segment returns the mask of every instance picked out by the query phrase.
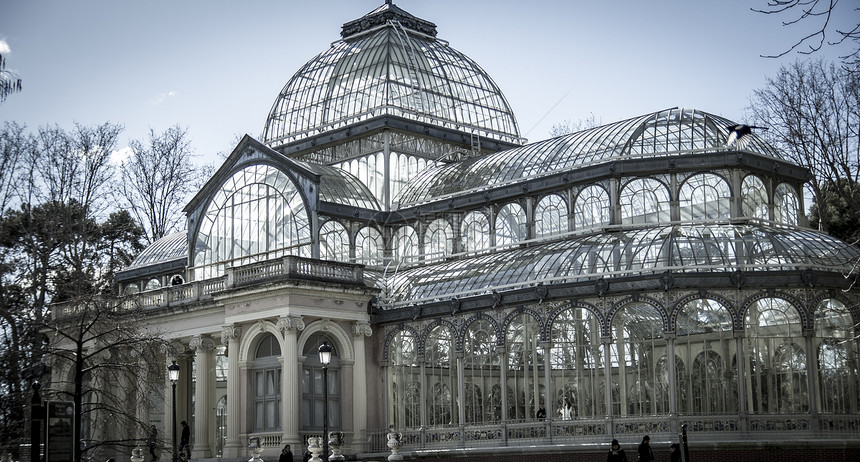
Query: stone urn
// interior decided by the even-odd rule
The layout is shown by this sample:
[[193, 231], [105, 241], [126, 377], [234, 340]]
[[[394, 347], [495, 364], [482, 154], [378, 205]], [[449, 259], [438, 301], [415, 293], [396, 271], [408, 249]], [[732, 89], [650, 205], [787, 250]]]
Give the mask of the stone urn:
[[143, 452], [142, 448], [138, 447], [137, 447], [132, 450], [131, 458], [130, 456], [130, 458], [132, 462], [143, 462], [144, 459]]
[[247, 462], [263, 462], [260, 456], [261, 453], [264, 449], [260, 437], [254, 437], [250, 439], [248, 448], [251, 454], [251, 459]]
[[322, 437], [308, 437], [308, 450], [313, 454], [309, 462], [322, 462], [322, 459], [320, 458], [320, 454], [322, 451]]
[[332, 453], [329, 458], [329, 462], [339, 462], [345, 459], [341, 453], [344, 442], [344, 433], [340, 431], [336, 431], [332, 432], [329, 432], [329, 439], [328, 444], [330, 449]]
[[401, 438], [402, 440], [402, 434], [397, 432], [392, 432], [387, 433], [387, 438], [388, 440], [387, 445], [391, 450], [392, 454], [388, 456], [388, 462], [398, 462], [403, 460], [403, 456], [398, 453], [402, 445]]

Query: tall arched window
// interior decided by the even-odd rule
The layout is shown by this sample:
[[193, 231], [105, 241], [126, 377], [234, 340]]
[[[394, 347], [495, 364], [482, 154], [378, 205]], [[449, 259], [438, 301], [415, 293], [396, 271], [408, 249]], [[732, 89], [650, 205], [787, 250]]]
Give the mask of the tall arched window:
[[617, 364], [613, 364], [611, 372], [613, 380], [618, 383], [621, 393], [621, 415], [645, 415], [668, 414], [668, 404], [656, 391], [656, 361], [665, 350], [666, 344], [662, 331], [662, 318], [655, 307], [642, 303], [631, 303], [623, 307], [615, 314], [612, 325], [613, 351], [611, 356], [617, 356]]
[[856, 357], [855, 329], [851, 314], [842, 302], [834, 299], [827, 299], [820, 303], [815, 312], [815, 326], [816, 338], [819, 343], [817, 354], [819, 391], [822, 411], [843, 414], [847, 413], [856, 414], [860, 405], [860, 387], [858, 387], [858, 367]]
[[420, 373], [421, 369], [418, 360], [417, 339], [413, 333], [403, 329], [395, 335], [390, 344], [388, 349], [390, 395], [392, 399], [390, 404], [389, 421], [397, 428], [421, 427], [420, 415], [421, 397], [420, 385], [421, 381]]
[[407, 225], [398, 228], [395, 234], [393, 248], [394, 259], [401, 265], [409, 265], [417, 262], [420, 256], [418, 235], [413, 227]]
[[[507, 384], [517, 397], [523, 397], [522, 403], [518, 400], [514, 415], [508, 415], [508, 420], [520, 420], [534, 418], [540, 404], [546, 404], [546, 397], [540, 393], [544, 380], [544, 359], [543, 351], [539, 347], [540, 324], [532, 315], [523, 313], [511, 321], [506, 332], [507, 366]], [[491, 409], [487, 417], [490, 421], [495, 422], [501, 419], [501, 400], [498, 409]], [[497, 397], [501, 398], [501, 389], [499, 385]]]
[[461, 227], [461, 237], [463, 245], [463, 250], [467, 252], [473, 252], [489, 248], [490, 246], [490, 225], [489, 220], [485, 214], [479, 211], [472, 211], [465, 215]]
[[525, 212], [519, 204], [515, 203], [511, 203], [504, 206], [500, 209], [496, 218], [495, 224], [496, 246], [503, 246], [510, 245], [526, 239], [527, 235], [527, 225]]
[[722, 178], [713, 174], [699, 174], [689, 177], [682, 185], [679, 192], [680, 219], [684, 221], [695, 220], [715, 220], [730, 217], [730, 203], [731, 195], [728, 183]]
[[[562, 399], [567, 399], [573, 408], [573, 417], [592, 418], [606, 415], [606, 409], [599, 404], [605, 401], [599, 398], [605, 395], [604, 386], [605, 382], [603, 353], [604, 348], [600, 340], [600, 328], [598, 318], [585, 308], [570, 308], [559, 314], [553, 322], [551, 333], [552, 348], [550, 358], [555, 390], [562, 395]], [[555, 409], [558, 409], [558, 398], [554, 403]]]
[[463, 398], [466, 423], [481, 424], [492, 419], [490, 414], [491, 410], [484, 406], [484, 392], [490, 392], [495, 384], [500, 384], [500, 373], [501, 359], [496, 349], [497, 341], [496, 332], [491, 322], [482, 318], [471, 323], [466, 331], [464, 341], [464, 356], [463, 360], [464, 368], [465, 394]]
[[333, 431], [341, 428], [341, 412], [340, 403], [341, 399], [339, 351], [337, 342], [322, 331], [311, 335], [305, 344], [302, 353], [305, 359], [302, 364], [300, 413], [301, 417], [301, 430], [309, 432], [321, 432], [323, 428], [323, 420], [325, 412], [325, 406], [324, 379], [322, 365], [319, 360], [319, 346], [326, 342], [332, 347], [331, 358], [327, 373], [328, 391], [328, 430]]
[[349, 262], [349, 237], [347, 231], [343, 225], [338, 222], [333, 220], [329, 220], [320, 228], [320, 258], [324, 260], [332, 260], [342, 262]]
[[454, 339], [450, 329], [444, 326], [437, 326], [431, 330], [427, 337], [425, 348], [425, 371], [431, 392], [427, 397], [428, 415], [428, 424], [437, 426], [456, 424], [458, 420], [458, 411], [456, 407], [456, 394], [458, 390], [457, 371], [455, 357]]
[[380, 203], [384, 203], [384, 155], [381, 151], [345, 162], [333, 165], [347, 171], [358, 178], [361, 182], [365, 184], [374, 195]]
[[427, 159], [410, 155], [391, 152], [390, 156], [391, 172], [390, 186], [392, 191], [390, 193], [392, 198], [396, 197], [405, 184], [416, 175], [427, 168]]
[[225, 181], [212, 197], [201, 218], [194, 248], [194, 275], [197, 280], [223, 275], [225, 266], [236, 266], [291, 255], [310, 256], [310, 232], [309, 219], [303, 199], [298, 189], [285, 173], [269, 165], [252, 165], [238, 171]]
[[622, 188], [619, 198], [622, 218], [622, 223], [627, 224], [669, 222], [669, 191], [663, 183], [651, 178], [638, 178], [630, 181]]
[[742, 208], [743, 216], [757, 218], [765, 220], [769, 219], [767, 191], [764, 184], [760, 178], [754, 175], [747, 175], [742, 182], [741, 191], [743, 201]]
[[678, 397], [678, 411], [683, 414], [725, 414], [737, 412], [738, 407], [737, 386], [737, 374], [734, 368], [736, 351], [732, 330], [732, 317], [728, 309], [716, 300], [702, 298], [690, 301], [681, 306], [676, 317], [676, 327], [675, 353], [684, 363], [692, 366], [682, 371], [675, 371], [678, 378], [676, 393]]
[[763, 298], [751, 304], [746, 315], [746, 353], [749, 397], [748, 404], [751, 412], [758, 414], [805, 412], [809, 409], [809, 401], [806, 372], [806, 353], [801, 346], [804, 342], [801, 332], [800, 316], [798, 310], [786, 300], [779, 298]]
[[383, 265], [383, 251], [384, 247], [382, 235], [377, 229], [368, 226], [361, 229], [356, 236], [356, 262], [367, 265]]
[[781, 183], [776, 188], [774, 194], [774, 220], [780, 223], [791, 225], [797, 225], [798, 221], [799, 207], [799, 200], [794, 188], [785, 183]]
[[429, 259], [435, 259], [442, 258], [449, 255], [453, 252], [453, 246], [452, 244], [453, 234], [450, 223], [443, 219], [436, 219], [428, 225], [425, 235], [425, 257]]
[[544, 236], [561, 234], [568, 231], [567, 206], [566, 201], [560, 196], [556, 194], [549, 194], [541, 199], [535, 208], [535, 227], [537, 236]]
[[597, 226], [605, 225], [610, 223], [610, 201], [608, 192], [602, 187], [596, 185], [592, 185], [583, 189], [577, 196], [574, 208], [574, 225], [576, 229], [584, 229]]
[[282, 374], [279, 358], [281, 354], [279, 342], [273, 334], [268, 333], [262, 336], [255, 351], [253, 367], [254, 399], [254, 431], [261, 432], [275, 431], [281, 429], [281, 392], [282, 388], [281, 381]]

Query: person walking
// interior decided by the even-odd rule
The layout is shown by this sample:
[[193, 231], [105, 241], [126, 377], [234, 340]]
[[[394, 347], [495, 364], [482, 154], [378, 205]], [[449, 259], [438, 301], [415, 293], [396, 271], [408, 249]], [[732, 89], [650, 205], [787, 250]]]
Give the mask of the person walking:
[[628, 462], [626, 454], [624, 450], [620, 448], [619, 442], [614, 438], [611, 443], [611, 447], [608, 454], [607, 458], [607, 462]]
[[190, 428], [186, 421], [183, 420], [181, 423], [182, 428], [181, 433], [180, 445], [179, 450], [180, 455], [185, 455], [186, 459], [191, 457], [190, 448]]
[[681, 462], [682, 458], [682, 457], [680, 449], [680, 445], [677, 443], [673, 443], [670, 447], [670, 462]]
[[280, 453], [279, 462], [293, 462], [293, 455], [291, 451], [291, 447], [288, 443], [283, 449], [281, 455]]
[[650, 446], [650, 437], [647, 435], [645, 435], [641, 443], [638, 447], [637, 451], [638, 457], [638, 462], [653, 462], [655, 459], [653, 452]]

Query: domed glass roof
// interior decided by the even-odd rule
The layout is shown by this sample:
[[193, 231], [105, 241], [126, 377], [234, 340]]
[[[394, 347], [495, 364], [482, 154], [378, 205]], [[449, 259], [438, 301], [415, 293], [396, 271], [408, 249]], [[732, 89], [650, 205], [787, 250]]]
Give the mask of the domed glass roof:
[[[693, 109], [674, 108], [578, 132], [483, 156], [470, 158], [461, 162], [441, 165], [424, 172], [409, 183], [394, 200], [401, 207], [439, 198], [448, 194], [460, 193], [479, 188], [495, 187], [507, 183], [614, 160], [688, 154], [703, 154], [727, 150], [731, 129], [736, 123], [724, 118]], [[783, 159], [775, 149], [752, 132], [742, 138], [744, 143], [730, 146], [732, 150], [742, 149], [762, 155]]]
[[146, 266], [157, 263], [165, 262], [187, 257], [187, 252], [188, 244], [186, 231], [182, 231], [167, 235], [159, 239], [150, 245], [139, 254], [126, 269], [131, 269]]
[[342, 40], [308, 62], [290, 79], [277, 98], [269, 114], [263, 134], [263, 142], [273, 147], [380, 116], [397, 116], [510, 142], [521, 142], [516, 120], [501, 91], [487, 74], [472, 60], [435, 37], [435, 25], [415, 17], [391, 4], [386, 4], [367, 15], [344, 25]]
[[501, 253], [494, 253], [411, 268], [375, 281], [384, 292], [381, 300], [388, 305], [409, 304], [523, 288], [539, 284], [566, 283], [607, 278], [662, 273], [666, 271], [681, 273], [748, 271], [772, 271], [813, 270], [850, 272], [853, 264], [860, 255], [856, 248], [826, 234], [810, 230], [778, 227], [751, 221], [747, 223], [720, 223], [697, 225], [659, 225], [630, 230], [586, 234], [546, 243], [513, 248]]

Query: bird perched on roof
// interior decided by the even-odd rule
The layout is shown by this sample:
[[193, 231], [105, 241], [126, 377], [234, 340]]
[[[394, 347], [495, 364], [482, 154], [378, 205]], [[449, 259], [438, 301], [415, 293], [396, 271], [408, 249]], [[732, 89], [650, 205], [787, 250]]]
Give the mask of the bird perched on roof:
[[741, 124], [737, 124], [728, 127], [729, 133], [726, 145], [727, 147], [736, 144], [738, 148], [742, 148], [746, 145], [744, 137], [752, 133], [752, 129], [759, 129], [766, 130], [768, 127], [760, 127]]

